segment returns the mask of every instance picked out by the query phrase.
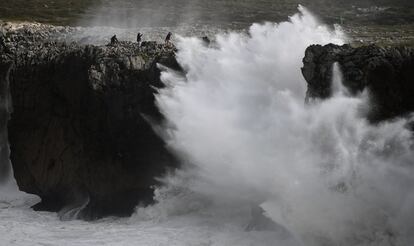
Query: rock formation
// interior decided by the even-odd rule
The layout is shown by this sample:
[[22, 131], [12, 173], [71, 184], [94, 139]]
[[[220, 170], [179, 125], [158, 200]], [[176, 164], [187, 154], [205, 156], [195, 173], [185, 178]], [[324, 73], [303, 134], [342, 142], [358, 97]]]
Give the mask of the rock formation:
[[[160, 44], [150, 43], [141, 47], [131, 42], [121, 42], [114, 46], [84, 46], [74, 43], [56, 42], [47, 35], [54, 32], [34, 31], [28, 26], [16, 29], [2, 30], [2, 44], [0, 44], [0, 92], [2, 96], [9, 86], [14, 109], [8, 125], [9, 140], [11, 151], [10, 157], [16, 180], [21, 190], [40, 196], [42, 200], [34, 209], [52, 211], [71, 211], [79, 209], [76, 213], [80, 218], [93, 219], [108, 215], [130, 215], [138, 203], [146, 204], [152, 201], [153, 186], [157, 184], [156, 179], [178, 163], [166, 148], [162, 140], [154, 131], [148, 121], [161, 122], [162, 117], [154, 103], [156, 89], [163, 86], [157, 64], [162, 64], [172, 68], [179, 69], [174, 53], [174, 48], [167, 48]], [[0, 129], [5, 127], [3, 122], [9, 110], [2, 103]]]
[[307, 99], [314, 98], [328, 98], [331, 94], [332, 67], [335, 62], [339, 64], [343, 74], [343, 85], [354, 95], [366, 90], [368, 92], [370, 104], [370, 110], [367, 116], [371, 122], [377, 122], [383, 120], [406, 115], [414, 111], [414, 49], [404, 47], [392, 48], [384, 48], [376, 46], [367, 46], [355, 48], [348, 45], [339, 46], [330, 44], [325, 46], [317, 45], [313, 45], [307, 48], [303, 62], [302, 72], [304, 77], [308, 84]]
[[[7, 173], [9, 153], [16, 180], [21, 190], [40, 196], [42, 200], [34, 209], [61, 212], [62, 218], [73, 217], [92, 219], [107, 215], [130, 215], [138, 203], [146, 204], [152, 202], [153, 186], [157, 184], [157, 177], [177, 166], [177, 162], [148, 122], [160, 122], [164, 119], [154, 104], [156, 89], [163, 87], [157, 63], [180, 70], [174, 54], [174, 47], [166, 47], [155, 42], [143, 42], [141, 46], [135, 43], [121, 42], [112, 46], [81, 45], [76, 43], [68, 43], [55, 37], [70, 36], [71, 29], [39, 25], [35, 26], [22, 26], [17, 27], [0, 27], [0, 174]], [[374, 46], [354, 48], [348, 45], [338, 46], [330, 44], [325, 46], [313, 45], [306, 50], [302, 72], [308, 84], [307, 98], [328, 98], [331, 94], [332, 66], [335, 61], [340, 65], [344, 78], [343, 82], [352, 94], [357, 94], [366, 89], [369, 93], [372, 106], [368, 118], [373, 121], [377, 121], [407, 114], [414, 110], [414, 57], [412, 48], [381, 48]]]

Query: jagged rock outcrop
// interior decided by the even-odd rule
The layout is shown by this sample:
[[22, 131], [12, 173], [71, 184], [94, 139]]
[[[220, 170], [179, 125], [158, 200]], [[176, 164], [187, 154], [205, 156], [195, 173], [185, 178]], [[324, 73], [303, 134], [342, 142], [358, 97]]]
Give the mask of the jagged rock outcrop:
[[387, 119], [408, 114], [414, 111], [414, 49], [405, 47], [389, 48], [378, 47], [374, 45], [354, 48], [349, 45], [339, 46], [331, 44], [325, 46], [317, 45], [313, 45], [307, 48], [303, 62], [302, 72], [304, 77], [308, 84], [307, 99], [314, 98], [328, 98], [331, 94], [332, 67], [335, 62], [339, 63], [343, 76], [343, 83], [350, 93], [355, 94], [362, 92], [365, 88], [368, 92], [370, 101], [370, 110], [367, 116], [372, 122], [376, 122]]
[[[162, 175], [170, 168], [174, 168], [177, 163], [171, 153], [166, 149], [162, 140], [154, 131], [148, 121], [160, 122], [162, 117], [154, 103], [156, 89], [163, 86], [160, 77], [159, 63], [175, 69], [179, 69], [174, 53], [174, 49], [153, 42], [141, 47], [134, 43], [124, 42], [111, 46], [84, 46], [73, 43], [57, 42], [27, 28], [4, 31], [0, 46], [0, 68], [1, 90], [9, 84], [13, 107], [13, 111], [8, 127], [9, 140], [11, 151], [10, 157], [15, 177], [20, 189], [26, 192], [39, 195], [43, 201], [33, 207], [36, 209], [52, 211], [74, 211], [78, 207], [80, 211], [75, 212], [82, 218], [92, 219], [107, 215], [127, 215], [133, 212], [135, 206], [139, 203], [148, 203], [152, 201], [153, 185], [157, 184], [156, 178]], [[0, 109], [2, 116], [7, 110]]]

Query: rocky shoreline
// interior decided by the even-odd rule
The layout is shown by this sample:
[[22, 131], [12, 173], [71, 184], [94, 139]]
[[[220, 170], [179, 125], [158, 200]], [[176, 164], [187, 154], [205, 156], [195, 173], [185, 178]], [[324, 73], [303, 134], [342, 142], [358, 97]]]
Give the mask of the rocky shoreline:
[[[68, 42], [66, 37], [77, 30], [69, 27], [56, 27], [38, 24], [16, 25], [2, 25], [0, 33], [0, 163], [8, 163], [10, 158], [16, 180], [21, 190], [41, 197], [42, 201], [33, 208], [37, 210], [59, 211], [62, 218], [96, 219], [108, 215], [126, 216], [131, 214], [137, 204], [147, 204], [152, 202], [154, 185], [158, 184], [157, 178], [178, 166], [178, 161], [153, 129], [151, 123], [162, 123], [163, 118], [155, 104], [155, 92], [164, 86], [160, 78], [160, 64], [176, 70], [181, 70], [175, 56], [175, 48], [154, 42], [136, 43], [122, 41], [115, 45], [85, 45], [78, 42]], [[324, 99], [331, 96], [332, 65], [336, 62], [340, 65], [344, 78], [344, 84], [354, 96], [367, 88], [369, 92], [372, 106], [367, 116], [373, 123], [407, 115], [414, 111], [414, 52], [412, 48], [383, 48], [376, 46], [364, 46], [355, 48], [348, 45], [338, 46], [330, 44], [325, 46], [313, 45], [306, 50], [302, 72], [308, 84], [307, 100], [314, 98]], [[5, 174], [8, 167], [0, 165], [0, 171]]]
[[178, 164], [172, 155], [164, 146], [164, 142], [154, 131], [148, 121], [161, 123], [162, 117], [154, 103], [156, 88], [163, 87], [160, 77], [160, 72], [157, 63], [176, 69], [180, 69], [175, 59], [175, 48], [148, 41], [140, 46], [136, 43], [126, 42], [105, 46], [83, 45], [52, 40], [57, 29], [44, 31], [34, 30], [29, 26], [10, 30], [3, 34], [3, 42], [0, 48], [0, 63], [3, 86], [2, 94], [6, 94], [9, 85], [14, 110], [2, 108], [2, 115], [12, 113], [8, 126], [9, 141], [11, 151], [10, 156], [16, 180], [22, 191], [38, 195], [42, 198], [42, 202], [34, 206], [36, 210], [59, 211], [67, 211], [61, 215], [66, 218], [68, 214], [85, 219], [94, 219], [108, 215], [130, 215], [138, 203], [148, 204], [152, 201], [152, 188], [159, 182], [155, 179]]

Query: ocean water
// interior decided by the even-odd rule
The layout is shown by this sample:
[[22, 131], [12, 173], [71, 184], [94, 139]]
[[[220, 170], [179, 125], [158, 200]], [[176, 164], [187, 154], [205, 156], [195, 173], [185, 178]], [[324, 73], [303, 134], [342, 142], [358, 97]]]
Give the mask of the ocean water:
[[252, 245], [297, 246], [337, 245], [408, 246], [414, 244], [414, 190], [414, 147], [412, 135], [405, 127], [409, 119], [399, 119], [374, 126], [368, 124], [363, 117], [368, 105], [365, 94], [350, 98], [341, 84], [341, 69], [337, 64], [332, 67], [334, 96], [328, 100], [304, 104], [306, 85], [300, 70], [305, 49], [309, 44], [345, 43], [348, 39], [339, 26], [332, 28], [325, 26], [301, 6], [299, 12], [283, 22], [254, 24], [245, 32], [228, 31], [216, 34], [213, 44], [207, 46], [197, 37], [176, 37], [175, 41], [179, 50], [176, 57], [186, 72], [185, 76], [162, 66], [162, 79], [167, 85], [156, 97], [157, 105], [166, 117], [166, 124], [153, 126], [182, 161], [184, 168], [166, 177], [160, 177], [164, 184], [156, 189], [155, 196], [156, 204], [148, 207], [138, 207], [131, 218], [107, 218], [93, 222], [74, 221], [60, 221], [56, 213], [34, 212], [30, 208], [39, 198], [19, 192], [12, 178], [0, 188], [0, 245], [196, 245], [205, 246]]
[[280, 0], [212, 0], [208, 1], [196, 0], [174, 0], [170, 1], [158, 0], [81, 0], [61, 1], [39, 0], [13, 0], [13, 1], [0, 1], [0, 19], [5, 20], [34, 21], [63, 25], [97, 25], [101, 26], [108, 25], [121, 27], [174, 26], [185, 23], [190, 24], [205, 24], [222, 25], [230, 27], [245, 27], [255, 22], [270, 21], [284, 21], [289, 16], [294, 14], [298, 4], [303, 4], [315, 12], [329, 24], [341, 22], [354, 25], [400, 25], [414, 23], [414, 3], [410, 0]]

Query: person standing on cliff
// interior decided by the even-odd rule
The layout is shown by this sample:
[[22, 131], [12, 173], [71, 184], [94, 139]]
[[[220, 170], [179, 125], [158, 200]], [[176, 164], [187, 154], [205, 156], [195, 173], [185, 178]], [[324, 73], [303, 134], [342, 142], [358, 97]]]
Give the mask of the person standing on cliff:
[[115, 35], [111, 37], [111, 41], [110, 44], [112, 45], [114, 45], [120, 42], [118, 40], [116, 36], [116, 35]]
[[137, 38], [137, 42], [139, 46], [140, 46], [142, 39], [143, 34], [139, 32], [138, 31]]
[[169, 31], [165, 39], [165, 44], [166, 46], [170, 46], [171, 44], [171, 39], [172, 33], [170, 32]]

